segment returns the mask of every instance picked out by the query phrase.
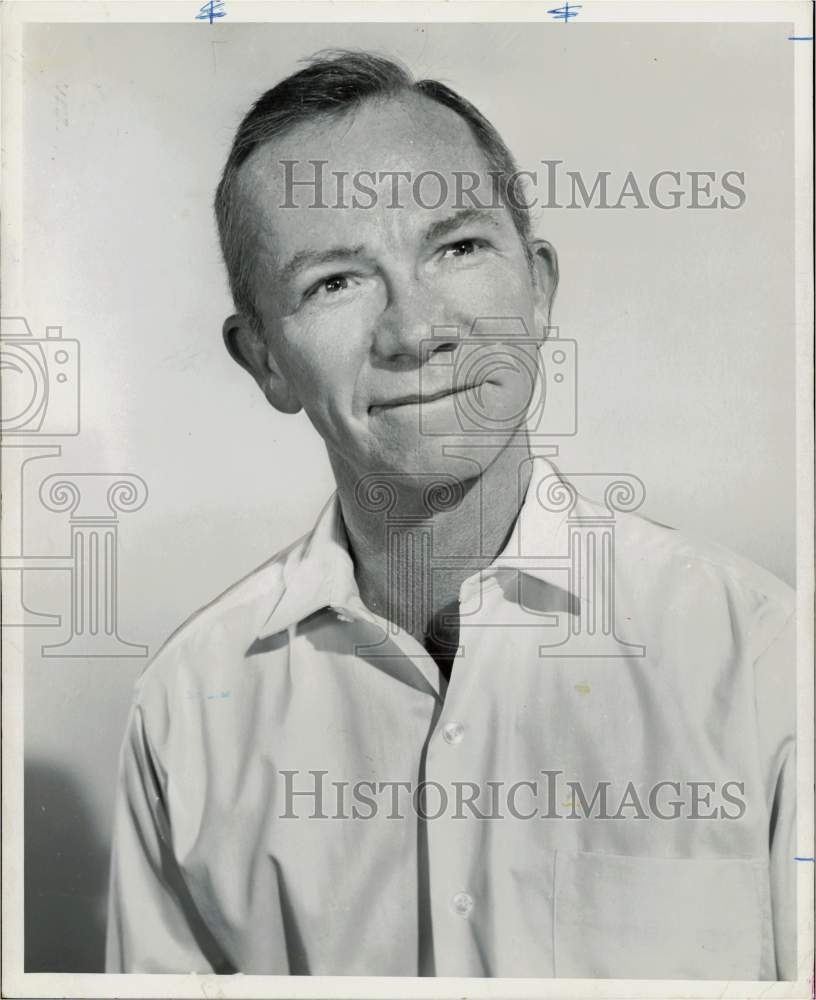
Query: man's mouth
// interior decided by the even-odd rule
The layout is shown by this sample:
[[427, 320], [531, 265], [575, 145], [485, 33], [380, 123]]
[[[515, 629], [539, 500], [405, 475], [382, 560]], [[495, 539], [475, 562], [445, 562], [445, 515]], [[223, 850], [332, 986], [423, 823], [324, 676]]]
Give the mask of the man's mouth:
[[422, 393], [414, 393], [369, 405], [368, 409], [369, 413], [411, 406], [427, 405], [446, 398], [456, 396], [480, 388], [483, 383], [474, 383], [474, 384], [452, 387], [447, 387], [434, 392]]

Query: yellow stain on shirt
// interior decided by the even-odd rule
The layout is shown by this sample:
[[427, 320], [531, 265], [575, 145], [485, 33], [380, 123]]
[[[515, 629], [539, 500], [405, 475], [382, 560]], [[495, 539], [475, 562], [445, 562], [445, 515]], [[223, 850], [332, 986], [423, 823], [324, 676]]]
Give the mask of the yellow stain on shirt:
[[590, 693], [591, 689], [588, 683], [583, 682], [575, 685], [575, 690], [580, 694], [585, 695]]

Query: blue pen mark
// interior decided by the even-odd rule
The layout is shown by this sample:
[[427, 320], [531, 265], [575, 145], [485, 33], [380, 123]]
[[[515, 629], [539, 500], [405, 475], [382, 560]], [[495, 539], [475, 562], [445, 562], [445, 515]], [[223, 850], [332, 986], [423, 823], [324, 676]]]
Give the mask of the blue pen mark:
[[576, 4], [570, 4], [569, 0], [566, 0], [565, 4], [561, 7], [548, 10], [547, 13], [551, 15], [554, 20], [560, 20], [564, 23], [568, 23], [573, 18], [578, 16], [578, 11], [582, 5]]
[[208, 700], [212, 700], [229, 698], [231, 695], [231, 691], [222, 691], [219, 693], [211, 694], [206, 696]]
[[815, 36], [788, 36], [788, 40], [796, 40], [813, 41]]
[[215, 19], [225, 17], [227, 12], [223, 9], [225, 6], [225, 0], [208, 0], [208, 2], [201, 7], [199, 12], [196, 16], [196, 20], [205, 20], [212, 24]]
[[797, 856], [793, 858], [796, 861], [801, 861], [816, 862], [816, 857], [801, 857]]

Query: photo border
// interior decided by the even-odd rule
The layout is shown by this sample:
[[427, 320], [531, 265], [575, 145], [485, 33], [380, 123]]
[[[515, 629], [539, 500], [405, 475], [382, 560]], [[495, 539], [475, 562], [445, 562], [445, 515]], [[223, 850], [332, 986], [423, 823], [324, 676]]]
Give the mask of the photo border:
[[[580, 22], [778, 22], [781, 44], [794, 45], [796, 378], [797, 524], [797, 716], [797, 854], [807, 860], [798, 864], [798, 978], [794, 983], [781, 981], [641, 980], [313, 976], [85, 974], [27, 973], [23, 971], [23, 659], [19, 641], [3, 632], [2, 697], [2, 913], [2, 995], [10, 997], [239, 997], [418, 997], [437, 998], [472, 997], [678, 997], [814, 997], [814, 721], [813, 626], [814, 615], [813, 326], [813, 146], [812, 95], [813, 47], [813, 8], [809, 0], [603, 0], [582, 0]], [[201, 5], [197, 0], [115, 0], [106, 4], [90, 0], [22, 0], [5, 4], [2, 10], [2, 281], [4, 315], [26, 315], [27, 303], [21, 302], [22, 188], [22, 35], [25, 23], [148, 23], [193, 21]], [[474, 2], [470, 0], [327, 2], [320, 0], [228, 0], [230, 23], [373, 21], [414, 22], [549, 22], [556, 31], [564, 27], [551, 19], [547, 2]]]

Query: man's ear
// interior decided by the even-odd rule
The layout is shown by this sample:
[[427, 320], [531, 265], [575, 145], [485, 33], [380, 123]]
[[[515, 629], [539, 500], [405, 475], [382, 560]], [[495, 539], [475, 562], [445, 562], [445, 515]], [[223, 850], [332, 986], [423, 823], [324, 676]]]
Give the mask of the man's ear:
[[544, 240], [532, 240], [529, 245], [535, 294], [536, 311], [538, 318], [544, 327], [548, 327], [550, 323], [550, 314], [558, 282], [558, 264], [556, 252], [550, 243]]
[[274, 358], [263, 334], [256, 329], [243, 314], [234, 314], [226, 319], [222, 328], [224, 343], [231, 357], [253, 377], [272, 406], [284, 413], [297, 413], [301, 408], [301, 404]]

